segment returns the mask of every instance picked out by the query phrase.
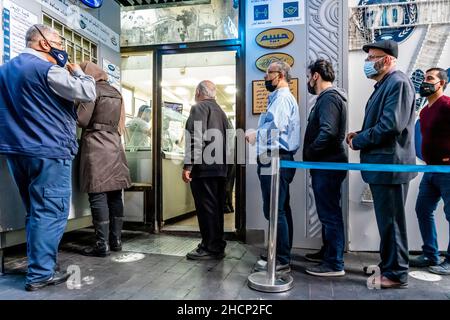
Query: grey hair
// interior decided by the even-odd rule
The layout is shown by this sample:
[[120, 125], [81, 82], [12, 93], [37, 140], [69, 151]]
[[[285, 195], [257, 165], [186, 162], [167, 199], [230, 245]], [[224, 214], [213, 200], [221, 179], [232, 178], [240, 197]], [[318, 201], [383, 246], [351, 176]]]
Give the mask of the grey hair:
[[[31, 27], [28, 30], [25, 37], [26, 44], [27, 48], [31, 46], [33, 42], [40, 40], [43, 36], [40, 34], [42, 33], [46, 38], [48, 35], [55, 34], [59, 35], [57, 31], [50, 27], [42, 24], [36, 24]], [[41, 33], [38, 31], [38, 29], [42, 32]]]
[[278, 69], [279, 70], [275, 70], [281, 72], [288, 83], [289, 82], [290, 82], [292, 78], [291, 72], [291, 68], [289, 64], [283, 61], [279, 60], [272, 62], [271, 65], [275, 65]]
[[215, 84], [212, 82], [207, 80], [200, 82], [200, 83], [197, 88], [199, 94], [205, 97], [213, 99], [217, 97], [216, 96], [217, 90]]

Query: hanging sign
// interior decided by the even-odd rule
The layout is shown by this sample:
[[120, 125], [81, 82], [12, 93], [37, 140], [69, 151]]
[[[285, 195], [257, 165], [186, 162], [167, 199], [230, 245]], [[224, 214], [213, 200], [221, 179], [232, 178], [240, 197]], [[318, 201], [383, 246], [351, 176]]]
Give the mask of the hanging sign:
[[284, 61], [292, 67], [294, 64], [294, 58], [288, 54], [284, 53], [270, 53], [265, 55], [264, 55], [257, 59], [256, 63], [256, 67], [262, 72], [266, 72], [271, 63], [278, 61]]
[[272, 49], [276, 49], [280, 48], [285, 47], [291, 43], [294, 39], [294, 33], [288, 29], [280, 28], [275, 28], [266, 30], [258, 34], [256, 38], [256, 41], [258, 45], [264, 48]]
[[64, 22], [67, 26], [75, 31], [79, 30], [87, 36], [93, 39], [99, 43], [107, 46], [117, 52], [120, 52], [119, 35], [112, 30], [86, 11], [75, 5], [73, 0], [37, 0], [44, 7], [54, 12], [64, 19]]
[[91, 8], [100, 8], [103, 4], [103, 0], [80, 0], [82, 3]]
[[305, 24], [305, 0], [249, 0], [247, 8], [248, 24], [250, 28], [272, 27], [281, 26]]

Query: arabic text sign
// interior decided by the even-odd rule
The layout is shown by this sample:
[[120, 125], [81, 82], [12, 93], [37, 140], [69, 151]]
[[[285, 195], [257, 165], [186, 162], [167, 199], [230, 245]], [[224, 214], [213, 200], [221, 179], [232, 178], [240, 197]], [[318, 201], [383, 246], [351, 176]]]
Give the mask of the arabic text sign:
[[294, 39], [294, 33], [288, 29], [280, 28], [276, 28], [272, 29], [266, 30], [257, 35], [256, 40], [257, 44], [263, 48], [274, 49], [281, 48], [286, 46], [290, 44]]
[[26, 46], [25, 39], [26, 32], [32, 25], [38, 23], [38, 17], [27, 10], [8, 0], [4, 1], [3, 15], [4, 23], [3, 22], [4, 40], [4, 64], [21, 53]]
[[296, 25], [305, 23], [305, 0], [248, 0], [248, 26], [251, 28], [262, 28], [279, 26]]
[[75, 31], [79, 30], [80, 32], [85, 34], [98, 41], [98, 43], [105, 44], [116, 52], [120, 52], [119, 35], [101, 22], [93, 16], [74, 4], [75, 2], [71, 0], [37, 0], [45, 7], [56, 13], [64, 19], [66, 24]]

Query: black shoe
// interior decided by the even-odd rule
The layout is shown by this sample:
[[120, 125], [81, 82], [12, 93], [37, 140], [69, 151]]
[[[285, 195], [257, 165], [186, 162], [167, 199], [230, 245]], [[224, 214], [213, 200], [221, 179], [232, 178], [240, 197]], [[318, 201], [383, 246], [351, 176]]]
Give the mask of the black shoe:
[[70, 275], [71, 274], [67, 273], [55, 272], [53, 276], [47, 280], [39, 282], [30, 283], [25, 285], [25, 290], [28, 291], [36, 291], [50, 285], [57, 285], [63, 283], [64, 283], [69, 279]]
[[308, 261], [312, 262], [316, 262], [319, 263], [323, 261], [324, 253], [323, 247], [320, 251], [313, 253], [305, 254], [304, 258]]
[[308, 274], [321, 277], [337, 277], [346, 275], [344, 270], [335, 270], [323, 264], [319, 264], [319, 265], [307, 268], [306, 271]]
[[224, 258], [226, 253], [222, 252], [217, 253], [208, 251], [199, 246], [198, 248], [194, 250], [187, 254], [187, 259], [192, 260], [220, 260]]
[[120, 240], [116, 240], [114, 241], [110, 241], [110, 250], [115, 252], [119, 252], [122, 251], [122, 242]]
[[85, 256], [96, 257], [106, 257], [110, 255], [110, 253], [109, 246], [105, 245], [99, 246], [97, 243], [95, 246], [91, 247], [84, 248], [81, 253], [81, 254]]

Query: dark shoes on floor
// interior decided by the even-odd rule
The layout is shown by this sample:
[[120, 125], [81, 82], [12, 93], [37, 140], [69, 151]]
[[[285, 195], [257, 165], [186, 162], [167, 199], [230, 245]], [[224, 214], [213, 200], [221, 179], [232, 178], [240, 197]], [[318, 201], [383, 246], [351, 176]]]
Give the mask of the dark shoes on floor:
[[422, 253], [422, 255], [410, 257], [409, 260], [409, 266], [415, 268], [423, 268], [428, 267], [435, 266], [439, 265], [439, 261], [437, 262], [430, 259], [424, 255]]
[[323, 261], [324, 254], [324, 250], [323, 247], [320, 251], [313, 253], [305, 254], [305, 258], [306, 260], [311, 262], [315, 262], [319, 263]]
[[445, 260], [445, 261], [440, 264], [435, 266], [431, 266], [428, 268], [429, 272], [440, 275], [450, 275], [450, 261]]
[[81, 254], [85, 256], [96, 257], [106, 257], [110, 255], [110, 249], [108, 245], [106, 244], [97, 242], [95, 246], [84, 248], [81, 253]]
[[309, 267], [306, 269], [306, 273], [307, 273], [314, 276], [325, 277], [337, 277], [346, 275], [344, 270], [335, 270], [330, 267], [325, 265], [326, 264], [320, 264], [316, 266]]
[[50, 278], [44, 281], [31, 283], [25, 285], [25, 290], [28, 291], [36, 291], [50, 285], [56, 285], [64, 283], [69, 279], [70, 275], [71, 274], [67, 273], [55, 272], [53, 276]]
[[192, 260], [220, 260], [224, 258], [226, 253], [222, 252], [214, 252], [208, 251], [201, 247], [198, 247], [198, 248], [194, 250], [187, 254], [187, 259]]
[[114, 252], [118, 252], [122, 251], [122, 244], [121, 240], [111, 240], [110, 243], [110, 250]]

